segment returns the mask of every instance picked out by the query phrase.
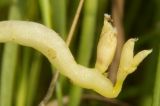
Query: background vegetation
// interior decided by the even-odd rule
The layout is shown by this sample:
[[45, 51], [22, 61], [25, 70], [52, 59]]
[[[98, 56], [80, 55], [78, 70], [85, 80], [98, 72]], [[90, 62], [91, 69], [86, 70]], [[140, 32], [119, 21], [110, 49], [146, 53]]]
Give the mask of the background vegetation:
[[[94, 66], [96, 51], [96, 47], [103, 23], [103, 17], [104, 13], [111, 13], [118, 31], [119, 44], [117, 50], [120, 52], [123, 42], [132, 37], [138, 37], [139, 41], [136, 43], [135, 52], [142, 49], [154, 48], [152, 54], [139, 66], [137, 71], [129, 76], [125, 82], [123, 89], [117, 99], [108, 99], [104, 98], [90, 90], [82, 89], [74, 85], [67, 79], [63, 76], [60, 75], [57, 81], [52, 97], [49, 102], [46, 102], [47, 106], [60, 106], [64, 105], [73, 106], [145, 106], [160, 106], [160, 42], [160, 0], [88, 0], [84, 0], [84, 4], [81, 12], [80, 17], [71, 42], [70, 48], [76, 59], [79, 63], [90, 67]], [[36, 106], [42, 101], [45, 96], [52, 78], [52, 75], [55, 76], [55, 70], [51, 66], [46, 58], [36, 51], [31, 48], [24, 47], [14, 44], [7, 43], [9, 44], [0, 44], [0, 106]], [[80, 0], [0, 0], [0, 20], [26, 20], [41, 23], [51, 28], [61, 35], [64, 40], [66, 39], [68, 34], [75, 14]], [[117, 60], [119, 56], [119, 52], [117, 52], [116, 58], [110, 69], [110, 78], [113, 80], [116, 67]]]

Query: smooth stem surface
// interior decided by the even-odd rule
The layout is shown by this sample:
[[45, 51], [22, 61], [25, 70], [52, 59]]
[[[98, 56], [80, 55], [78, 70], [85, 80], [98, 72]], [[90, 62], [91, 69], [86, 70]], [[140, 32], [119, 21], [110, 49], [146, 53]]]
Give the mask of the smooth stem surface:
[[[54, 24], [53, 29], [57, 30], [55, 31], [58, 32], [63, 39], [66, 39], [67, 35], [67, 18], [66, 13], [67, 15], [67, 1], [65, 0], [52, 0], [52, 4], [53, 4], [52, 8], [53, 14], [53, 22]], [[53, 96], [54, 89], [56, 85], [56, 89], [55, 91], [57, 96], [58, 104], [59, 106], [63, 106], [62, 97], [63, 97], [62, 88], [65, 86], [63, 86], [66, 80], [66, 76], [65, 78], [62, 74], [61, 76], [58, 71], [55, 71], [54, 75], [51, 82], [50, 87], [48, 91], [50, 90]]]
[[[0, 30], [2, 36], [0, 36], [1, 40], [1, 42], [14, 42], [22, 45], [31, 47], [39, 51], [46, 56], [54, 67], [62, 74], [70, 79], [77, 85], [84, 88], [91, 89], [104, 96], [105, 97], [113, 98], [117, 97], [121, 89], [122, 85], [122, 83], [128, 74], [133, 73], [137, 68], [140, 62], [152, 52], [152, 50], [143, 50], [138, 53], [133, 57], [133, 50], [136, 39], [129, 39], [125, 44], [123, 47], [121, 59], [119, 68], [117, 76], [117, 83], [114, 87], [112, 83], [102, 72], [101, 74], [99, 68], [89, 68], [79, 64], [76, 62], [72, 54], [67, 46], [63, 40], [52, 30], [40, 24], [32, 22], [20, 21], [4, 21], [0, 23], [0, 27], [4, 28]], [[114, 29], [109, 21], [106, 21], [108, 16], [109, 15], [106, 15], [104, 27], [102, 31], [103, 32], [104, 31], [103, 36], [107, 36], [108, 35], [108, 31], [113, 30], [113, 34], [112, 32], [108, 40], [111, 44], [110, 40], [113, 41], [112, 45], [116, 40], [114, 39], [116, 33]], [[112, 40], [112, 35], [114, 40]], [[110, 54], [114, 52], [113, 50]], [[22, 30], [22, 29], [26, 29], [27, 30]], [[47, 101], [46, 102], [41, 104], [45, 104]], [[35, 34], [35, 30], [37, 31]], [[29, 36], [28, 32], [30, 32]], [[110, 28], [110, 30], [107, 29]], [[27, 37], [26, 35], [27, 32]]]
[[[66, 32], [67, 28], [67, 19], [66, 21], [67, 17], [66, 18], [67, 10], [67, 1], [65, 0], [52, 0], [53, 7], [52, 5], [53, 20], [54, 26], [53, 24], [53, 29], [57, 31], [55, 32], [58, 32], [63, 39], [66, 39], [67, 35], [66, 33], [68, 32]], [[59, 94], [59, 91], [62, 91], [63, 85], [65, 81], [66, 80], [64, 76], [60, 75], [58, 71], [55, 71], [54, 78], [52, 78], [51, 85], [56, 86], [55, 82], [56, 84], [56, 82], [59, 83], [58, 92], [56, 88], [56, 94]], [[57, 100], [58, 98], [58, 104], [60, 105], [63, 103], [59, 103], [63, 101], [61, 99], [58, 95], [57, 98], [58, 96]], [[52, 92], [53, 92], [55, 87], [52, 87]], [[63, 95], [62, 93], [61, 96]]]
[[[80, 37], [80, 44], [78, 53], [78, 57], [77, 59], [78, 63], [82, 64], [83, 65], [88, 66], [90, 61], [92, 49], [93, 48], [93, 44], [95, 33], [96, 24], [97, 14], [98, 4], [98, 0], [86, 0], [84, 3], [84, 15], [82, 25], [82, 30], [81, 34], [82, 33]], [[81, 98], [82, 90], [80, 87], [73, 85], [70, 91], [70, 97], [69, 106], [78, 106], [80, 102]]]
[[[64, 32], [66, 32], [66, 22], [62, 23], [64, 24], [62, 25], [61, 21], [64, 22], [62, 21], [66, 20], [66, 11], [63, 11], [66, 9], [66, 5], [65, 7], [66, 3], [65, 5], [63, 1], [63, 4], [61, 0], [58, 2], [58, 6], [57, 4], [57, 0], [55, 4], [56, 4], [54, 10], [56, 10], [56, 13], [58, 13], [57, 10], [57, 8], [63, 8], [60, 10], [64, 10], [60, 13], [61, 15], [59, 16], [58, 14], [53, 14], [57, 17], [55, 17], [56, 21], [54, 22], [58, 24], [55, 26], [59, 26], [55, 29], [59, 30], [61, 35], [64, 40], [66, 36]], [[66, 41], [67, 46], [69, 46], [73, 37], [73, 36], [75, 29], [76, 25], [77, 25], [81, 10], [82, 10], [82, 8], [84, 0], [80, 0], [77, 11], [76, 10], [76, 14], [73, 20], [73, 22], [68, 35]], [[56, 89], [56, 94], [59, 94], [59, 90], [60, 92], [62, 88], [62, 84], [63, 85], [65, 80], [66, 80], [64, 76], [60, 76], [59, 83], [60, 81], [59, 86], [57, 91]], [[55, 74], [55, 75], [52, 82], [53, 82], [54, 86], [56, 84], [55, 83], [57, 80], [59, 76], [59, 72], [57, 71]], [[62, 100], [62, 93], [61, 91], [61, 96], [57, 95], [58, 99], [58, 104], [61, 105], [62, 105], [61, 101], [62, 102], [61, 98]], [[54, 88], [53, 86], [53, 91], [54, 89]], [[54, 1], [56, 0], [52, 0]], [[59, 12], [59, 9], [58, 10]], [[59, 18], [60, 17], [60, 20]]]
[[[42, 17], [43, 23], [47, 26], [51, 28], [52, 27], [51, 12], [50, 1], [49, 0], [43, 1], [45, 0], [39, 0], [39, 1], [41, 8]], [[46, 94], [42, 101], [40, 102], [39, 106], [41, 106], [46, 105], [50, 98], [51, 98], [53, 91], [54, 88], [49, 88], [51, 87], [53, 86], [51, 86], [53, 81], [51, 81], [51, 85], [50, 85]], [[40, 56], [39, 58], [41, 61], [42, 56]], [[54, 68], [52, 65], [52, 70], [54, 70]]]

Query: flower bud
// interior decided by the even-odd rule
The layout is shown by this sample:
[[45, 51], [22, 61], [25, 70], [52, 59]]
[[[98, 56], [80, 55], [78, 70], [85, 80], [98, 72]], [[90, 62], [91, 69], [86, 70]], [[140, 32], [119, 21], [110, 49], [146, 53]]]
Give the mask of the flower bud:
[[133, 59], [133, 53], [134, 49], [135, 41], [139, 40], [137, 39], [131, 38], [133, 39], [129, 39], [124, 45], [122, 49], [122, 51], [121, 55], [119, 68], [120, 68], [124, 70], [125, 70], [130, 66]]
[[97, 69], [102, 73], [104, 73], [108, 68], [108, 67], [111, 63], [113, 59], [115, 53], [117, 41], [116, 35], [117, 33], [116, 28], [112, 26], [111, 21], [111, 19], [109, 15], [105, 14], [104, 17], [104, 23], [100, 37], [100, 38], [97, 49], [97, 58], [95, 66], [96, 70]]
[[144, 59], [145, 58], [152, 52], [152, 48], [151, 50], [144, 50], [136, 54], [134, 57], [129, 70], [129, 73], [131, 73], [135, 71], [137, 67]]
[[132, 55], [135, 53], [133, 53], [135, 41], [137, 41], [137, 39], [130, 39], [124, 44], [121, 55], [120, 63], [117, 75], [117, 80], [121, 80], [122, 83], [123, 81], [127, 76], [129, 74], [135, 71], [138, 66], [142, 61], [143, 59], [149, 55], [152, 51], [153, 50], [144, 50], [138, 53], [134, 56]]

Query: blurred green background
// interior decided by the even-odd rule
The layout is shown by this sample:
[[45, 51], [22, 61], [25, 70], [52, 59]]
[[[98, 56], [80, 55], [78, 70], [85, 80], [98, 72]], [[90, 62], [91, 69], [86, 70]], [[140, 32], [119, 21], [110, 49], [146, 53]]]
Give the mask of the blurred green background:
[[[132, 37], [139, 39], [135, 47], [135, 52], [144, 49], [148, 49], [152, 48], [153, 50], [152, 54], [147, 57], [140, 65], [135, 73], [130, 75], [125, 82], [122, 91], [118, 97], [114, 99], [107, 99], [90, 90], [82, 89], [74, 85], [67, 79], [63, 75], [59, 77], [52, 97], [46, 106], [160, 106], [160, 0], [84, 0], [84, 4], [74, 34], [70, 47], [73, 54], [78, 63], [86, 66], [93, 67], [95, 62], [96, 54], [96, 48], [103, 23], [104, 13], [112, 14], [113, 19], [118, 31], [119, 44], [117, 48], [120, 49], [123, 42]], [[37, 106], [44, 97], [46, 93], [52, 78], [55, 72], [46, 58], [36, 51], [31, 48], [24, 47], [14, 44], [7, 43], [7, 44], [0, 44], [0, 106]], [[0, 0], [0, 21], [7, 20], [23, 20], [41, 23], [55, 30], [65, 40], [68, 34], [80, 0]]]

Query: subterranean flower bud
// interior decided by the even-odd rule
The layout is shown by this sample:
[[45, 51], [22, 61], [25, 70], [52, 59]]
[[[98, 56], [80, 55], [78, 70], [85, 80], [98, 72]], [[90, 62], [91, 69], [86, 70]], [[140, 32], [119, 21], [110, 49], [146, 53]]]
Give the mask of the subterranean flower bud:
[[130, 39], [124, 44], [121, 55], [120, 63], [118, 73], [117, 79], [121, 79], [122, 77], [124, 80], [125, 76], [126, 76], [131, 73], [135, 71], [137, 67], [142, 61], [143, 59], [149, 55], [152, 51], [153, 50], [145, 50], [141, 51], [134, 56], [134, 52], [132, 51], [134, 51], [134, 47], [135, 41], [139, 40], [137, 39], [132, 39], [134, 38]]
[[139, 40], [137, 39], [132, 39], [134, 38], [130, 39], [124, 44], [121, 55], [120, 63], [117, 75], [117, 80], [113, 91], [117, 94], [120, 92], [124, 81], [128, 75], [132, 73], [137, 69], [138, 65], [142, 62], [144, 58], [148, 56], [152, 51], [153, 50], [145, 50], [141, 51], [134, 56], [134, 47], [135, 41]]
[[105, 14], [104, 17], [104, 23], [100, 37], [100, 38], [97, 49], [97, 58], [95, 66], [96, 70], [97, 69], [102, 73], [104, 73], [108, 68], [108, 67], [111, 63], [113, 59], [115, 53], [117, 42], [117, 37], [116, 39], [117, 32], [115, 27], [112, 26], [114, 25], [112, 25], [110, 16], [107, 14]]

